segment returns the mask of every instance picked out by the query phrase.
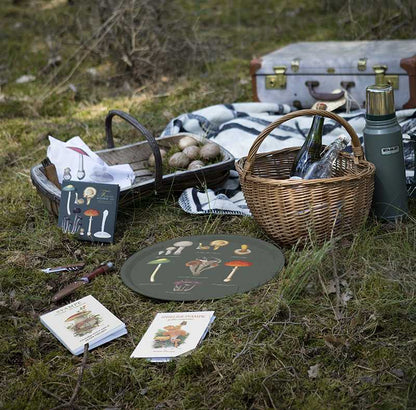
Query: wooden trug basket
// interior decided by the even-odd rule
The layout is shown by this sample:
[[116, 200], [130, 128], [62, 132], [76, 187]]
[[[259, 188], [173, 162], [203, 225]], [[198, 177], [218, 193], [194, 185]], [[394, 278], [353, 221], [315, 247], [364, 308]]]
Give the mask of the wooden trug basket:
[[[336, 114], [322, 110], [305, 109], [287, 114], [264, 129], [254, 142], [247, 156], [242, 158], [236, 162], [236, 167], [248, 206], [255, 219], [267, 235], [282, 246], [290, 246], [298, 242], [305, 244], [309, 239], [319, 244], [333, 237], [349, 233], [355, 233], [365, 221], [368, 216], [373, 196], [375, 165], [365, 160], [358, 136], [349, 123]], [[341, 152], [333, 165], [333, 178], [306, 180], [289, 180], [289, 174], [294, 160], [301, 147], [294, 147], [266, 153], [257, 154], [260, 145], [273, 129], [289, 120], [297, 117], [316, 114], [332, 119], [340, 123], [350, 135], [352, 140], [353, 155]]]
[[[98, 151], [95, 153], [109, 165], [114, 165], [126, 163], [130, 164], [135, 174], [135, 180], [131, 187], [122, 189], [120, 193], [120, 205], [156, 193], [160, 194], [172, 192], [180, 192], [189, 187], [200, 186], [214, 187], [222, 183], [228, 178], [230, 169], [234, 167], [235, 158], [223, 147], [219, 146], [222, 158], [220, 162], [202, 167], [196, 170], [179, 171], [171, 174], [163, 175], [162, 160], [160, 153], [160, 148], [164, 148], [167, 152], [171, 146], [176, 145], [183, 136], [190, 135], [202, 144], [210, 140], [197, 135], [184, 133], [155, 139], [149, 131], [132, 116], [122, 111], [113, 110], [108, 113], [105, 122], [105, 126], [107, 145], [107, 149]], [[58, 217], [61, 192], [46, 176], [42, 165], [38, 164], [31, 169], [31, 178], [46, 208], [54, 215]], [[114, 116], [118, 116], [127, 122], [144, 136], [147, 140], [136, 143], [115, 148], [112, 130], [112, 120]], [[150, 170], [146, 161], [152, 152], [155, 158], [155, 167]]]

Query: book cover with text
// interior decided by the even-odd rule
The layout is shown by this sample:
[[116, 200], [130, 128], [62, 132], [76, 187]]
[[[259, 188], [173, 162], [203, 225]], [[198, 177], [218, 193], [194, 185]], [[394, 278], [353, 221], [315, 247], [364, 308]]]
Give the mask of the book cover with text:
[[178, 356], [188, 353], [196, 348], [199, 343], [205, 336], [211, 324], [215, 318], [213, 310], [203, 312], [188, 312], [158, 313], [130, 357], [145, 358], [154, 361], [165, 361]]

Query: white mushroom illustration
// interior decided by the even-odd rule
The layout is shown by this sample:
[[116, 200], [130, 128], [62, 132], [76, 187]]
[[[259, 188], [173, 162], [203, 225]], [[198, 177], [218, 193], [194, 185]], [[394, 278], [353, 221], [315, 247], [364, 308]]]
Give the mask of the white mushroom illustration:
[[64, 191], [68, 192], [67, 205], [67, 213], [69, 217], [71, 214], [70, 206], [71, 192], [75, 191], [76, 190], [74, 186], [70, 184], [71, 185], [67, 185], [61, 189]]
[[169, 263], [170, 261], [169, 259], [165, 258], [159, 258], [161, 259], [156, 259], [148, 262], [147, 264], [153, 265], [157, 265], [157, 267], [156, 267], [151, 275], [150, 280], [150, 282], [154, 282], [156, 274], [162, 265], [162, 264]]
[[109, 212], [107, 209], [103, 211], [103, 216], [101, 226], [101, 230], [97, 232], [93, 233], [95, 237], [104, 239], [112, 237], [111, 236], [111, 234], [110, 234], [104, 230], [107, 217], [108, 217]]
[[165, 255], [169, 255], [177, 248], [173, 247], [167, 247], [166, 250]]
[[173, 247], [174, 246], [179, 248], [172, 254], [175, 255], [180, 255], [184, 248], [187, 247], [192, 246], [193, 244], [193, 242], [189, 241], [181, 241], [174, 243]]

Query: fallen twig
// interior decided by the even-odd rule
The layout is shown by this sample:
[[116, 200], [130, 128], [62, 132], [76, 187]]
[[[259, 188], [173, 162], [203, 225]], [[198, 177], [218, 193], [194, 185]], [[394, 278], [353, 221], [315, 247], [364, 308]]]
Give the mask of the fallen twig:
[[84, 350], [83, 357], [78, 377], [77, 382], [72, 395], [69, 401], [62, 404], [53, 408], [52, 410], [54, 410], [66, 408], [72, 408], [74, 407], [74, 403], [79, 393], [83, 376], [84, 371], [86, 367], [87, 360], [88, 354], [88, 349], [89, 345], [85, 343], [84, 348]]

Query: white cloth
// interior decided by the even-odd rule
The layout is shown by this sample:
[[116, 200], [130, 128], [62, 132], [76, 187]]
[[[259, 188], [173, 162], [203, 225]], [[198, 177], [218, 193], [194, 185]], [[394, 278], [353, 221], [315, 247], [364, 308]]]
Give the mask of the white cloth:
[[[62, 183], [64, 177], [65, 169], [69, 168], [69, 174], [67, 170], [67, 177], [73, 181], [94, 182], [114, 184], [118, 184], [121, 189], [130, 187], [135, 180], [134, 172], [129, 164], [124, 164], [109, 166], [83, 142], [79, 136], [74, 137], [66, 142], [61, 141], [49, 135], [50, 144], [47, 150], [47, 155], [51, 162], [55, 165], [59, 182]], [[82, 150], [84, 154], [78, 152], [71, 148], [77, 148]], [[86, 176], [83, 176], [83, 170]]]

